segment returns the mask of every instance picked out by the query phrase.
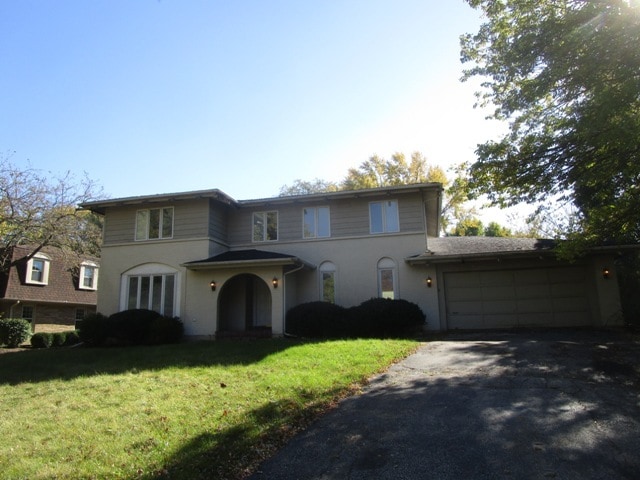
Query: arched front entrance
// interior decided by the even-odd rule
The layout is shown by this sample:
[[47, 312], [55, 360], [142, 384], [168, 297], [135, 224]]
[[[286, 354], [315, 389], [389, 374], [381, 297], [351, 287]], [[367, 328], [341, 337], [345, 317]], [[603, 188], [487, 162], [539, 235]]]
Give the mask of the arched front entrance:
[[217, 336], [222, 337], [245, 336], [271, 336], [271, 292], [267, 284], [258, 276], [250, 274], [242, 274], [234, 277], [225, 282], [220, 291], [218, 302], [218, 327]]

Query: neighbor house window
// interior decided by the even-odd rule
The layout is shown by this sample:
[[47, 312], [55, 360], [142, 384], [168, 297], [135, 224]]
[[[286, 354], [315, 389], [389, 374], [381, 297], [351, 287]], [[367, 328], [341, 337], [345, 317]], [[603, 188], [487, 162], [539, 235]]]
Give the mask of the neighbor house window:
[[176, 283], [175, 274], [161, 274], [157, 275], [133, 275], [128, 277], [126, 309], [145, 309], [152, 310], [167, 316], [174, 316]]
[[48, 283], [50, 261], [47, 257], [41, 254], [37, 254], [27, 262], [26, 273], [26, 284], [47, 285]]
[[136, 216], [136, 221], [135, 240], [147, 240], [172, 238], [173, 234], [173, 221], [174, 211], [173, 207], [166, 207], [162, 208], [138, 210]]
[[336, 266], [331, 262], [324, 262], [319, 266], [320, 282], [320, 296], [321, 300], [326, 302], [335, 303], [336, 288], [335, 285], [335, 278]]
[[97, 290], [98, 268], [96, 264], [92, 262], [85, 262], [80, 265], [79, 284], [79, 288], [87, 290]]
[[324, 238], [330, 236], [330, 228], [329, 207], [310, 207], [308, 208], [303, 208], [303, 238]]
[[397, 298], [396, 275], [396, 264], [391, 258], [383, 258], [378, 263], [378, 288], [379, 290], [378, 294], [380, 298], [384, 298], [393, 299]]
[[35, 308], [32, 306], [31, 306], [26, 305], [22, 306], [22, 313], [21, 318], [22, 318], [32, 323], [34, 319], [35, 312]]
[[274, 241], [278, 240], [278, 213], [274, 210], [269, 212], [257, 212], [253, 213], [253, 238], [252, 236], [254, 242], [259, 242]]
[[77, 308], [75, 312], [75, 321], [80, 321], [84, 320], [85, 316], [85, 309], [81, 308]]
[[380, 233], [399, 232], [399, 225], [398, 204], [397, 200], [384, 200], [386, 201], [372, 202], [369, 204], [370, 216], [370, 232], [373, 234]]

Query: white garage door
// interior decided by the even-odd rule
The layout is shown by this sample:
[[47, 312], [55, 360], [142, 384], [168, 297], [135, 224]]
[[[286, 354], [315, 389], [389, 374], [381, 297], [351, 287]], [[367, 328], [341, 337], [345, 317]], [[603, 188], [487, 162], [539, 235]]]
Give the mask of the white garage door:
[[550, 326], [583, 326], [591, 324], [591, 318], [584, 267], [575, 267], [465, 272], [448, 272], [444, 274], [447, 324], [448, 329], [467, 329]]

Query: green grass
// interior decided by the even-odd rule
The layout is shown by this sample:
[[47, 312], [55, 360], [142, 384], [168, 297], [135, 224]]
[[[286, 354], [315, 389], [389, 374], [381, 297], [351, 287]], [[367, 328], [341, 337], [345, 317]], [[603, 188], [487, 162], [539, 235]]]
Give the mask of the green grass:
[[353, 392], [369, 377], [415, 349], [417, 342], [397, 340], [360, 340], [308, 343], [281, 339], [244, 342], [208, 342], [154, 347], [95, 349], [30, 350], [0, 355], [0, 472], [3, 479], [96, 478], [160, 478], [183, 479], [212, 478], [241, 478], [294, 434], [345, 395]]

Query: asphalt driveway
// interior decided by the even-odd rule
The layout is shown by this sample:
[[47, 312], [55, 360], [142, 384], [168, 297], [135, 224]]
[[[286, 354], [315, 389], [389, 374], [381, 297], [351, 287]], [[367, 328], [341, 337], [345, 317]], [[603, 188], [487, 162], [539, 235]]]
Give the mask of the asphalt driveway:
[[415, 354], [373, 379], [361, 394], [347, 399], [291, 441], [276, 455], [261, 465], [251, 480], [428, 479], [640, 479], [640, 343], [625, 335], [613, 332], [541, 332], [450, 335], [439, 341], [428, 342]]

